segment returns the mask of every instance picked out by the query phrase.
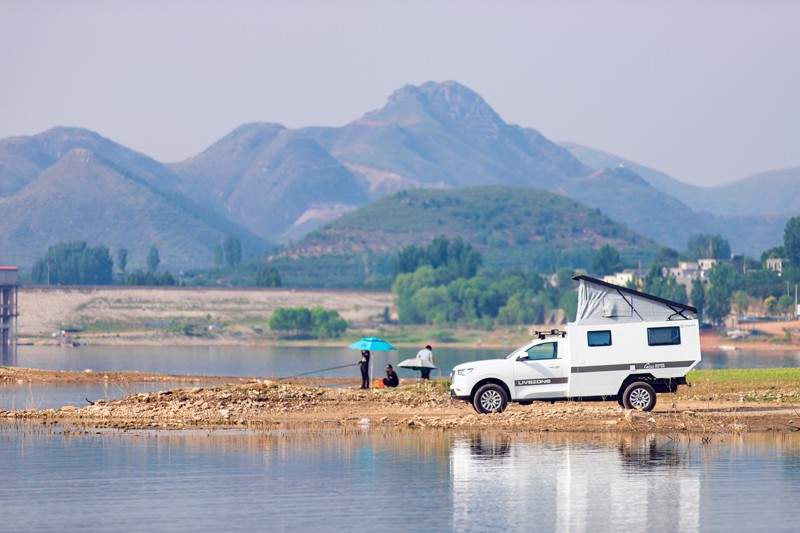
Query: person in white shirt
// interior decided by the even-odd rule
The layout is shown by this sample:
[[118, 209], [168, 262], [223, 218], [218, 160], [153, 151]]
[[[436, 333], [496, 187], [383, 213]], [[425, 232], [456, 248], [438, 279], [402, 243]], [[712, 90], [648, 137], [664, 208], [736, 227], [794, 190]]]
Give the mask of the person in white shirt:
[[421, 368], [421, 378], [425, 380], [430, 379], [430, 373], [435, 364], [431, 345], [426, 345], [424, 349], [420, 350], [415, 357], [420, 360], [421, 364], [430, 365], [431, 368]]

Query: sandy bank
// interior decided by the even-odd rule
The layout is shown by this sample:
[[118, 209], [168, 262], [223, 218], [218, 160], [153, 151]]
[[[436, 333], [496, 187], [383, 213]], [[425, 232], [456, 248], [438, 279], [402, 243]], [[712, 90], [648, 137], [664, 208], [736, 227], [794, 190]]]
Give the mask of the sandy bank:
[[[705, 437], [750, 432], [795, 432], [800, 430], [800, 410], [794, 405], [798, 392], [789, 387], [784, 391], [748, 391], [748, 396], [763, 399], [756, 402], [741, 402], [739, 393], [715, 393], [705, 388], [701, 396], [692, 388], [683, 388], [675, 395], [661, 395], [654, 411], [650, 413], [625, 410], [613, 402], [583, 402], [535, 403], [530, 406], [511, 405], [503, 414], [477, 415], [467, 403], [451, 399], [440, 383], [408, 381], [396, 389], [361, 390], [343, 386], [353, 380], [233, 380], [214, 387], [189, 387], [148, 394], [134, 394], [124, 399], [108, 401], [98, 400], [92, 405], [45, 410], [0, 411], [0, 420], [33, 420], [46, 423], [61, 422], [87, 428], [147, 429], [228, 428], [331, 427], [373, 428], [386, 427], [457, 429], [489, 429], [513, 432], [575, 432], [689, 434]], [[44, 371], [0, 367], [0, 381], [11, 384], [41, 381], [57, 384], [86, 380], [126, 381], [161, 380], [209, 381], [208, 377], [144, 375], [139, 373], [85, 373]]]

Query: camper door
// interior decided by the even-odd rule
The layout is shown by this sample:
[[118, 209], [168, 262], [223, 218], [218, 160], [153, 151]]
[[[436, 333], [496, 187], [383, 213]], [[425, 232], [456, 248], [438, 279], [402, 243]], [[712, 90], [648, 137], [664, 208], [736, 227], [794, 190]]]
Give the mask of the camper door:
[[514, 387], [513, 398], [518, 399], [529, 399], [561, 397], [566, 395], [568, 384], [569, 366], [559, 352], [560, 342], [556, 341], [532, 344], [517, 352], [513, 367]]

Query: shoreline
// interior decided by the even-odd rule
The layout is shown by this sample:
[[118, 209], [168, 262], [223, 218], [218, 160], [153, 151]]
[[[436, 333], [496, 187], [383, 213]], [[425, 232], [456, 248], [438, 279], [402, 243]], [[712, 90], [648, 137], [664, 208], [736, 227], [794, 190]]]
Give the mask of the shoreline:
[[[453, 340], [439, 341], [443, 328], [431, 326], [401, 326], [383, 321], [384, 311], [393, 309], [393, 295], [390, 291], [376, 290], [272, 288], [268, 289], [205, 287], [58, 287], [24, 286], [19, 289], [18, 301], [17, 336], [20, 345], [59, 345], [53, 333], [68, 329], [82, 329], [73, 336], [78, 343], [115, 346], [191, 345], [196, 346], [243, 345], [340, 346], [346, 342], [340, 339], [312, 340], [285, 340], [269, 334], [268, 318], [277, 307], [321, 307], [337, 311], [349, 324], [347, 339], [376, 335], [385, 338], [397, 347], [410, 348], [428, 344], [451, 348], [503, 349], [507, 342], [509, 350], [527, 341], [531, 330], [564, 326], [560, 325], [501, 328], [490, 331], [453, 327], [443, 327]], [[750, 349], [764, 351], [800, 351], [800, 320], [793, 321], [748, 323], [746, 329], [758, 331], [759, 335], [734, 340], [713, 330], [701, 331], [701, 350]]]
[[[188, 386], [167, 391], [134, 394], [118, 400], [97, 400], [85, 407], [64, 407], [57, 409], [0, 410], [0, 422], [32, 421], [47, 424], [59, 423], [70, 425], [78, 431], [87, 431], [92, 428], [139, 429], [206, 429], [210, 430], [307, 428], [312, 429], [348, 428], [359, 429], [401, 428], [449, 430], [487, 429], [515, 433], [555, 432], [685, 435], [707, 438], [750, 433], [791, 433], [800, 431], [800, 405], [794, 404], [799, 393], [790, 386], [776, 394], [773, 386], [747, 393], [756, 400], [744, 402], [740, 392], [713, 388], [705, 384], [695, 387], [682, 387], [677, 394], [661, 394], [653, 412], [628, 411], [614, 402], [535, 402], [527, 407], [512, 403], [504, 413], [479, 415], [465, 402], [452, 399], [440, 381], [403, 380], [398, 389], [355, 389], [356, 380], [348, 378], [313, 378], [263, 379], [196, 376], [174, 376], [136, 372], [66, 372], [0, 367], [0, 383], [10, 386], [41, 382], [57, 385], [96, 381], [128, 384], [143, 381], [179, 381]], [[213, 386], [191, 386], [196, 383], [217, 381], [221, 384]]]

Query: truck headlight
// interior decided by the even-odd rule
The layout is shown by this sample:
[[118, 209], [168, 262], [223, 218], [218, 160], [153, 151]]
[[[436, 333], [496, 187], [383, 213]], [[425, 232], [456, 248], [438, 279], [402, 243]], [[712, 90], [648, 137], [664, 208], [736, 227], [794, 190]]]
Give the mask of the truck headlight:
[[475, 369], [471, 368], [466, 368], [464, 369], [460, 369], [454, 372], [459, 376], [465, 376], [472, 372]]

